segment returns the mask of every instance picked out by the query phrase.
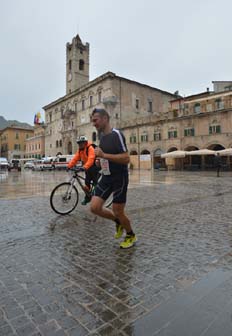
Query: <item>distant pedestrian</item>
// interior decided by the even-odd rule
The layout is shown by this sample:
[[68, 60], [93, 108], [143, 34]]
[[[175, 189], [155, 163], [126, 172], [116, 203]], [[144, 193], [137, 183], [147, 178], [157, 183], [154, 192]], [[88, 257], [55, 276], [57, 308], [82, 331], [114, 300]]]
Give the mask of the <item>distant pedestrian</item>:
[[216, 156], [215, 155], [214, 163], [217, 173], [217, 177], [219, 177], [219, 175], [222, 165], [222, 161], [220, 156], [218, 152]]

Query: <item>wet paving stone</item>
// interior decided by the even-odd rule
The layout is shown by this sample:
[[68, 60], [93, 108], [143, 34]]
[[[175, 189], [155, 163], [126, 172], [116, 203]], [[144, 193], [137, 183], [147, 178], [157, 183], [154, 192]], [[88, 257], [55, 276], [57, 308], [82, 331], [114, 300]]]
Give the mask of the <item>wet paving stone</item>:
[[5, 325], [5, 326], [0, 327], [0, 335], [8, 336], [12, 336], [16, 334], [14, 333], [13, 329], [8, 325]]
[[[0, 182], [0, 188], [5, 187], [5, 197], [0, 190], [0, 212], [4, 214], [5, 221], [0, 220], [0, 335], [68, 336], [73, 335], [135, 335], [138, 322], [167, 303], [176, 295], [188, 289], [216, 269], [222, 268], [232, 272], [232, 218], [231, 214], [232, 194], [232, 177], [230, 173], [217, 180], [212, 173], [197, 174], [176, 172], [158, 172], [162, 174], [149, 176], [145, 174], [132, 176], [128, 196], [127, 210], [138, 238], [138, 243], [132, 250], [119, 250], [119, 241], [113, 241], [114, 227], [108, 220], [97, 219], [89, 213], [88, 207], [80, 207], [68, 216], [58, 216], [50, 208], [48, 195], [53, 185], [65, 178], [65, 174], [34, 174], [30, 173], [23, 178], [35, 177], [28, 190], [28, 197], [21, 198], [20, 188], [16, 189], [14, 194], [7, 195], [7, 185]], [[34, 189], [42, 181], [45, 190], [29, 194], [35, 184]], [[226, 283], [227, 290], [231, 292], [230, 283]]]

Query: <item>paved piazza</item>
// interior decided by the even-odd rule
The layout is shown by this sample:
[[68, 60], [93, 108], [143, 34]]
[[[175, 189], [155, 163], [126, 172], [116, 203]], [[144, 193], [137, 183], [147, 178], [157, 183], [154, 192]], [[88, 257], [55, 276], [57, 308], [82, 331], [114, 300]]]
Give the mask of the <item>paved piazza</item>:
[[131, 172], [127, 211], [132, 220], [134, 229], [138, 237], [137, 245], [129, 250], [120, 250], [118, 241], [113, 240], [114, 226], [111, 222], [97, 218], [89, 213], [88, 207], [79, 206], [70, 216], [57, 216], [50, 207], [49, 194], [55, 185], [68, 179], [68, 172], [35, 172], [29, 171], [11, 172], [0, 176], [0, 335], [38, 336], [131, 335], [146, 336], [159, 335], [190, 336], [231, 335], [232, 291], [232, 172], [223, 173], [218, 179], [215, 172]]

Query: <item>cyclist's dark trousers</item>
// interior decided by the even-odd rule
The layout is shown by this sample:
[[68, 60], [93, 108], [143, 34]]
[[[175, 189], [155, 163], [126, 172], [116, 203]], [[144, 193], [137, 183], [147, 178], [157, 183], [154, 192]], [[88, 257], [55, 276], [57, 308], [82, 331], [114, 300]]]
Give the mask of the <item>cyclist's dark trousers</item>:
[[95, 165], [91, 166], [86, 172], [85, 181], [86, 187], [87, 185], [90, 189], [90, 184], [92, 180], [95, 186], [96, 185], [99, 177], [99, 168], [96, 166]]

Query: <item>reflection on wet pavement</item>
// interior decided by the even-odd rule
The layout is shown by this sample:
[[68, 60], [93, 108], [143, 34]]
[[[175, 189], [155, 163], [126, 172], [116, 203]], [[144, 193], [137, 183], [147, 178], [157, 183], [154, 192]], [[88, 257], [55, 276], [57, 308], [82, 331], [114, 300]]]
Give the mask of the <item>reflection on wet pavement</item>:
[[67, 172], [55, 172], [49, 171], [41, 172], [40, 171], [30, 171], [15, 172], [13, 171], [0, 174], [0, 198], [7, 198], [11, 199], [20, 197], [39, 196], [48, 196], [53, 188], [58, 184], [69, 179], [69, 176]]
[[[69, 180], [70, 176], [66, 171], [42, 171], [44, 172], [27, 170], [27, 171], [18, 172], [16, 171], [0, 173], [0, 199], [8, 198], [11, 199], [19, 197], [39, 196], [46, 196], [50, 195], [52, 189], [58, 184]], [[141, 186], [151, 186], [157, 184], [164, 184], [166, 185], [190, 183], [198, 184], [206, 183], [210, 180], [215, 186], [217, 188], [219, 182], [215, 178], [215, 172], [194, 172], [194, 173], [175, 171], [130, 171], [130, 183], [129, 188], [135, 188]], [[224, 173], [225, 177], [232, 178], [232, 173]]]
[[[152, 336], [156, 331], [158, 335], [188, 335], [188, 331], [179, 330], [183, 315], [192, 336], [200, 336], [204, 330], [196, 327], [208, 328], [215, 319], [215, 314], [232, 302], [232, 217], [231, 213], [232, 195], [232, 174], [228, 172], [218, 179], [214, 172], [193, 173], [189, 172], [131, 172], [127, 209], [139, 241], [134, 248], [125, 251], [119, 249], [119, 242], [114, 240], [114, 225], [109, 221], [98, 218], [90, 214], [88, 206], [84, 207], [80, 205], [69, 216], [58, 216], [50, 208], [49, 195], [53, 187], [69, 178], [68, 172], [27, 172], [11, 172], [0, 176], [0, 335], [47, 335], [64, 336], [83, 335]], [[195, 318], [191, 323], [190, 310]], [[176, 317], [176, 324], [171, 328], [171, 324]]]

